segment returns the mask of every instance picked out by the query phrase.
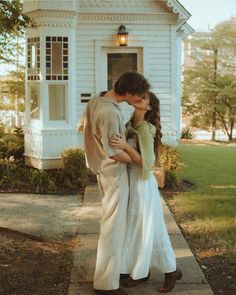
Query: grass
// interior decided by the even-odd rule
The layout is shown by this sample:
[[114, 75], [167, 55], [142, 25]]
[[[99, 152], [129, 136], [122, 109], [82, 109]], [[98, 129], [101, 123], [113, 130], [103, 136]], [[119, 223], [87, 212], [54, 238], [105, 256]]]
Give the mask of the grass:
[[188, 237], [194, 249], [203, 256], [210, 253], [213, 255], [223, 255], [230, 259], [231, 262], [235, 262], [236, 258], [236, 177], [236, 147], [224, 145], [224, 146], [181, 144], [178, 148], [184, 165], [181, 178], [195, 184], [192, 190], [187, 192], [180, 192], [170, 201], [170, 205], [174, 207], [176, 217]]

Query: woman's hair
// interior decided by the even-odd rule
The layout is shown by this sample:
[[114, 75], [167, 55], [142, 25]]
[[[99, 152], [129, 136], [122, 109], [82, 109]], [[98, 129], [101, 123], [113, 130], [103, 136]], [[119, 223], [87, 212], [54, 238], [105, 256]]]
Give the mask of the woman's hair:
[[154, 93], [150, 92], [149, 91], [150, 98], [150, 102], [149, 102], [151, 109], [146, 112], [144, 118], [146, 121], [150, 123], [156, 127], [156, 133], [154, 139], [154, 150], [157, 162], [159, 159], [159, 151], [162, 143], [161, 142], [162, 135], [161, 130], [160, 111], [160, 103], [158, 98]]
[[114, 91], [119, 95], [125, 95], [126, 93], [130, 93], [133, 95], [138, 94], [136, 95], [140, 95], [144, 93], [149, 90], [150, 86], [146, 78], [140, 74], [136, 72], [127, 72], [120, 76], [120, 77], [115, 83], [114, 87]]

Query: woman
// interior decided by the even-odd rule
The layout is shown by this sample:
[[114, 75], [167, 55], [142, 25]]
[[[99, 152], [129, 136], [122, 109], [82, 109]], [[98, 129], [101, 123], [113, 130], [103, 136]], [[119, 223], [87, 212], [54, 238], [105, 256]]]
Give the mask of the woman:
[[166, 293], [173, 289], [177, 280], [181, 279], [182, 275], [182, 271], [176, 267], [176, 261], [172, 247], [169, 238], [164, 220], [159, 191], [155, 177], [151, 171], [155, 158], [158, 159], [158, 151], [161, 144], [161, 135], [160, 114], [159, 99], [152, 93], [148, 93], [141, 102], [134, 104], [135, 110], [133, 115], [127, 126], [127, 142], [125, 138], [113, 137], [110, 140], [110, 144], [115, 148], [120, 148], [126, 151], [133, 160], [133, 164], [129, 164], [128, 168], [130, 191], [130, 197], [128, 210], [126, 235], [123, 253], [121, 274], [129, 274], [129, 278], [123, 283], [127, 287], [132, 287], [149, 279], [149, 269], [152, 265], [156, 267], [165, 274], [165, 282], [158, 292]]

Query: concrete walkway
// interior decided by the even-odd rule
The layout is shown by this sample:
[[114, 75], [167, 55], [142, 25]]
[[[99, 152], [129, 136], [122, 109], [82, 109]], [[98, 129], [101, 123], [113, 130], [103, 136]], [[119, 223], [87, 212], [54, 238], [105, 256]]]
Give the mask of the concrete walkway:
[[51, 195], [29, 194], [18, 194], [0, 193], [0, 226], [24, 233], [47, 239], [57, 239], [57, 240], [74, 238], [77, 234], [79, 218], [80, 208], [78, 207], [81, 201], [82, 197], [81, 195]]
[[[79, 244], [74, 250], [74, 265], [71, 274], [71, 280], [68, 295], [94, 295], [92, 284], [93, 276], [95, 265], [97, 244], [99, 232], [99, 223], [101, 215], [101, 206], [97, 186], [88, 186], [85, 192], [84, 201], [81, 205], [79, 211], [79, 221], [78, 236]], [[183, 277], [180, 281], [179, 280], [171, 294], [192, 295], [214, 295], [206, 280], [200, 268], [179, 229], [168, 208], [163, 200], [164, 214], [173, 247], [177, 258], [177, 264], [183, 269]], [[125, 290], [131, 295], [147, 295], [158, 294], [158, 289], [164, 280], [164, 275], [155, 269], [151, 269], [151, 276], [150, 280], [136, 287]]]

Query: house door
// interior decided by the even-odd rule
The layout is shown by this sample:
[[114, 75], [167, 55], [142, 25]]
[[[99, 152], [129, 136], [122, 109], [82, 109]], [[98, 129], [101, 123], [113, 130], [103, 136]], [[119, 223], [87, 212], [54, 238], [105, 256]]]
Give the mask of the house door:
[[[128, 71], [136, 71], [142, 74], [143, 72], [143, 62], [142, 49], [138, 48], [103, 48], [103, 59], [104, 63], [103, 70], [103, 90], [110, 90], [119, 77], [124, 73]], [[126, 121], [129, 119], [132, 109], [127, 103], [122, 103], [121, 106]]]

